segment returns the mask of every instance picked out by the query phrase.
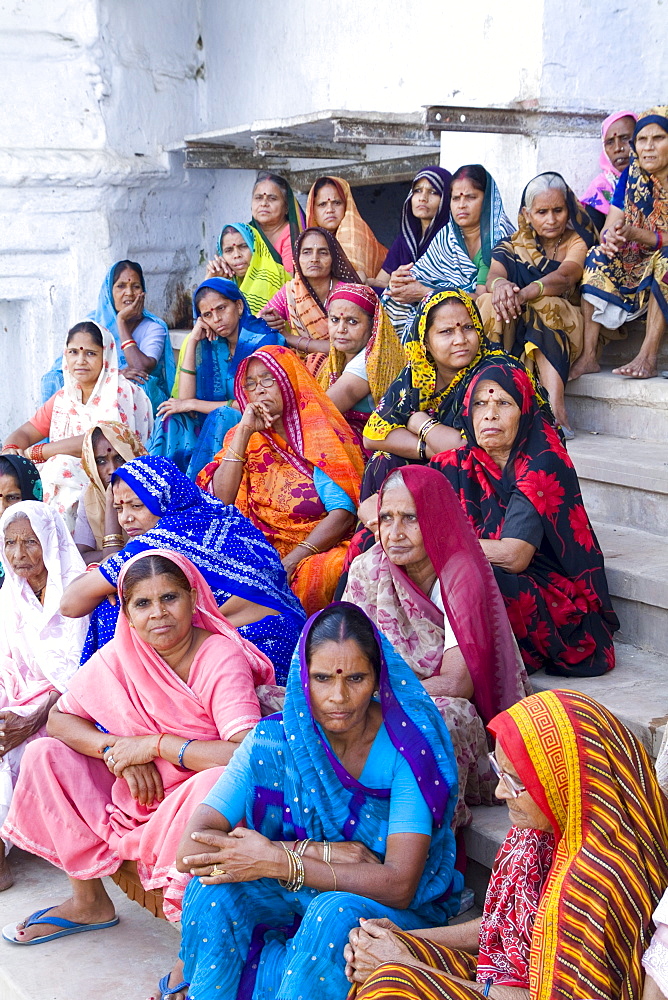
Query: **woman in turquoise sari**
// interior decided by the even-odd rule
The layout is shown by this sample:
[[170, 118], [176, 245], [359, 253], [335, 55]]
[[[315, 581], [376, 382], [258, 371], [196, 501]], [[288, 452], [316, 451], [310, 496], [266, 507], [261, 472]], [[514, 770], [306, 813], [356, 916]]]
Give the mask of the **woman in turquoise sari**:
[[455, 867], [455, 841], [450, 827], [456, 798], [457, 772], [452, 747], [441, 716], [413, 673], [358, 607], [344, 603], [329, 606], [307, 622], [290, 670], [284, 712], [261, 721], [234, 756], [229, 767], [191, 819], [178, 851], [178, 869], [194, 874], [184, 900], [181, 955], [188, 997], [197, 1000], [248, 998], [343, 1000], [348, 990], [343, 952], [349, 930], [362, 919], [387, 916], [404, 929], [417, 927], [421, 919], [433, 926], [457, 912], [463, 879]]
[[259, 231], [244, 223], [231, 223], [223, 226], [217, 242], [217, 256], [207, 263], [207, 277], [221, 277], [233, 280], [244, 296], [252, 314], [256, 317], [275, 294], [290, 280], [291, 276], [280, 263], [275, 260], [264, 238]]
[[264, 321], [252, 315], [245, 298], [234, 281], [215, 277], [206, 279], [196, 290], [193, 299], [194, 328], [182, 345], [179, 357], [179, 367], [171, 398], [160, 405], [151, 441], [148, 446], [149, 453], [169, 458], [193, 480], [221, 448], [225, 434], [242, 418], [234, 398], [234, 381], [239, 362], [267, 344], [285, 344], [282, 335], [272, 330]]
[[[151, 401], [154, 415], [159, 405], [171, 394], [176, 369], [166, 322], [144, 308], [146, 286], [143, 271], [139, 263], [128, 260], [117, 261], [109, 270], [100, 289], [96, 308], [86, 318], [109, 330], [113, 335], [118, 353], [119, 367], [124, 376], [142, 387]], [[64, 385], [61, 356], [54, 363], [52, 369], [43, 376], [41, 381], [42, 403], [46, 401]]]

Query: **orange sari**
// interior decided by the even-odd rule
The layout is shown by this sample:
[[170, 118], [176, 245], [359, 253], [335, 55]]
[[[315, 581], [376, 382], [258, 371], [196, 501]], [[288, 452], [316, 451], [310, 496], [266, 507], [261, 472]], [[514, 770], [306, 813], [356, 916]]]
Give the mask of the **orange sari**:
[[[254, 358], [260, 358], [277, 379], [284, 402], [283, 418], [287, 441], [272, 431], [257, 432], [250, 437], [244, 471], [235, 502], [236, 507], [258, 527], [283, 558], [306, 539], [327, 513], [316, 491], [313, 479], [314, 466], [320, 468], [358, 505], [364, 461], [353, 431], [302, 363], [288, 349], [271, 345], [257, 351], [239, 365], [235, 381], [235, 395], [242, 413], [248, 402], [244, 386], [248, 363]], [[309, 615], [326, 606], [331, 600], [340, 576], [349, 540], [344, 540], [327, 551], [309, 556], [300, 562], [290, 584]], [[223, 448], [197, 476], [197, 485], [210, 492], [213, 477], [235, 432], [234, 427], [226, 436]]]

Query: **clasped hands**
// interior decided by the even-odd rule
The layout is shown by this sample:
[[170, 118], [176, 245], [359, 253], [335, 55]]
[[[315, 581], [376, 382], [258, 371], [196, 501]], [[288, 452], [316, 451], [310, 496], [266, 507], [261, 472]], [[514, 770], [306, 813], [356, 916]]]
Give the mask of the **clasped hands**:
[[150, 806], [154, 801], [161, 802], [164, 798], [164, 788], [160, 773], [154, 761], [156, 754], [156, 735], [139, 737], [109, 737], [108, 749], [105, 751], [103, 759], [111, 773], [127, 782], [131, 794], [141, 805]]
[[345, 975], [351, 983], [363, 984], [372, 972], [380, 965], [386, 962], [399, 962], [409, 966], [414, 959], [408, 948], [395, 934], [401, 929], [388, 918], [373, 919], [369, 920], [360, 918], [360, 927], [353, 927], [349, 935], [349, 940], [344, 949]]

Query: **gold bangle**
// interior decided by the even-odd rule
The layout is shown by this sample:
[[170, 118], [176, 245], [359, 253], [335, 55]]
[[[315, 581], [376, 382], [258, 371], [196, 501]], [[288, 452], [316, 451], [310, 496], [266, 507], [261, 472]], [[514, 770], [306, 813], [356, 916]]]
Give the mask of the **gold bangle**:
[[323, 859], [324, 863], [328, 866], [332, 874], [333, 878], [334, 885], [333, 887], [333, 891], [337, 891], [337, 877], [334, 868], [330, 862]]
[[544, 284], [542, 280], [534, 280], [533, 283], [539, 286], [539, 294], [536, 296], [534, 296], [534, 300], [541, 297], [545, 294]]
[[246, 460], [245, 456], [241, 455], [230, 446], [227, 447], [225, 455], [232, 454], [238, 461], [245, 462]]
[[298, 547], [304, 547], [311, 551], [314, 554], [321, 554], [321, 550], [312, 544], [306, 541], [304, 541], [299, 543]]
[[228, 462], [238, 464], [244, 464], [244, 460], [235, 458], [230, 458], [226, 456], [224, 456], [221, 461], [224, 462]]
[[423, 433], [423, 442], [426, 442], [428, 435], [439, 423], [438, 419], [434, 419], [430, 424], [426, 425], [426, 429]]
[[327, 841], [323, 841], [323, 860], [325, 863], [329, 863], [331, 859], [331, 842]]
[[492, 292], [494, 288], [496, 283], [500, 280], [508, 280], [503, 278], [503, 276], [498, 276], [492, 281], [491, 288]]
[[102, 543], [102, 548], [118, 545], [121, 547], [124, 545], [124, 539], [123, 535], [119, 534], [110, 534], [104, 536]]

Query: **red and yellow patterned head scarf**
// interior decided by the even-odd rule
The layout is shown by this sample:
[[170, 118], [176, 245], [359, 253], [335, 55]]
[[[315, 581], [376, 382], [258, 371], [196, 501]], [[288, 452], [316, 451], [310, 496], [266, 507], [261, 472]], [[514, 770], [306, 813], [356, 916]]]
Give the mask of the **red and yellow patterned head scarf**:
[[530, 992], [532, 1000], [552, 1000], [556, 998], [612, 998], [616, 1000], [641, 1000], [643, 979], [642, 956], [651, 939], [651, 917], [668, 883], [668, 804], [660, 790], [649, 757], [639, 741], [605, 708], [589, 697], [573, 691], [558, 690], [531, 695], [494, 719], [488, 724], [535, 802], [551, 821], [557, 843], [554, 859], [535, 920], [530, 955]]

